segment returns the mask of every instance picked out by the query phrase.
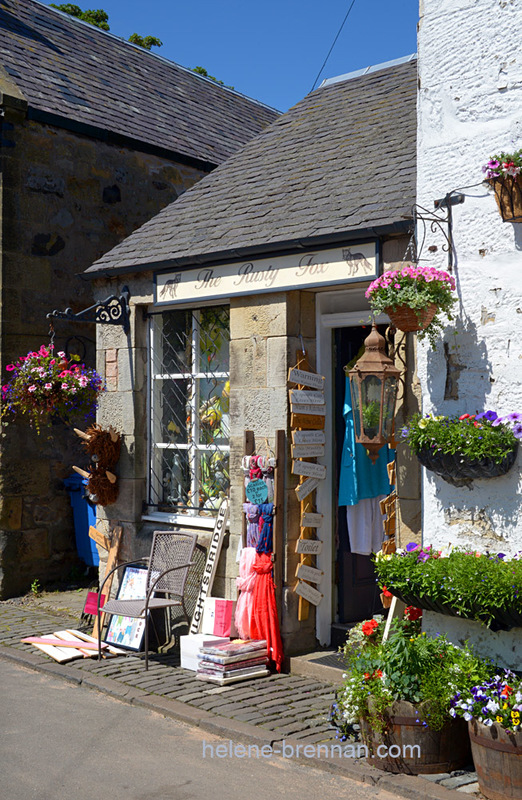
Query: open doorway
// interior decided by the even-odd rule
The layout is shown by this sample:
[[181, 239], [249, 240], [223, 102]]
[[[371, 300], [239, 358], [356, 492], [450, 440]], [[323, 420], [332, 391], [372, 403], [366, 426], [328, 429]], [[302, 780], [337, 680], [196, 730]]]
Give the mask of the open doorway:
[[[336, 447], [336, 479], [334, 487], [334, 514], [337, 524], [335, 571], [335, 580], [337, 588], [337, 624], [334, 628], [332, 638], [334, 643], [338, 637], [334, 634], [338, 628], [369, 618], [374, 614], [383, 612], [373, 564], [370, 555], [352, 551], [347, 520], [347, 505], [337, 505], [343, 494], [339, 495], [339, 479], [345, 443], [345, 420], [343, 414], [347, 384], [344, 368], [347, 364], [353, 365], [362, 352], [364, 341], [371, 331], [369, 326], [352, 326], [334, 329], [334, 403], [335, 415], [333, 437]], [[383, 335], [387, 326], [379, 326], [379, 332]], [[374, 533], [372, 550], [377, 550]], [[390, 489], [386, 488], [383, 493], [387, 495]], [[387, 459], [384, 452], [381, 457]]]

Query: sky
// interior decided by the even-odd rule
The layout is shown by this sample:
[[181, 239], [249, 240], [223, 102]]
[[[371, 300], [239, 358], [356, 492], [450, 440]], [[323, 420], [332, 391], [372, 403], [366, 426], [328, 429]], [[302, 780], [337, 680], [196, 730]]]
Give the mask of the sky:
[[[127, 38], [133, 33], [156, 36], [162, 40], [163, 46], [152, 51], [185, 67], [204, 66], [208, 72], [240, 92], [284, 112], [309, 93], [333, 41], [351, 4], [351, 0], [262, 0], [258, 2], [230, 0], [204, 0], [177, 2], [173, 0], [72, 0], [83, 9], [102, 8], [108, 13], [111, 33]], [[318, 84], [324, 79], [411, 54], [416, 52], [416, 30], [419, 0], [356, 0]], [[57, 6], [64, 0], [55, 0]]]

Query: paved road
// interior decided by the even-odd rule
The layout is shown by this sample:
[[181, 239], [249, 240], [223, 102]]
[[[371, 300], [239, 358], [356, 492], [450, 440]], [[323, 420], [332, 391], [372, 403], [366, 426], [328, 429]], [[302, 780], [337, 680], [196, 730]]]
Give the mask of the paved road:
[[[77, 687], [0, 660], [0, 717], [2, 734], [0, 738], [0, 795], [3, 800], [158, 800], [253, 800], [257, 798], [296, 800], [309, 797], [355, 798], [359, 800], [394, 800], [396, 795], [300, 764], [294, 760], [277, 756], [244, 758], [236, 744], [137, 707], [133, 707], [82, 687]], [[225, 758], [218, 757], [217, 746], [225, 747], [218, 752], [227, 754]]]

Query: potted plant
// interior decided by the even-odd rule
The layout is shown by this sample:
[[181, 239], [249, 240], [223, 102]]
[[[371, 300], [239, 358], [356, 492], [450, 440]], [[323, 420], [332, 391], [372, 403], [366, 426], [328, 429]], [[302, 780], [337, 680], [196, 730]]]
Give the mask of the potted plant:
[[514, 800], [522, 800], [522, 680], [510, 671], [505, 671], [502, 675], [497, 674], [490, 680], [482, 682], [472, 687], [470, 691], [457, 693], [453, 699], [450, 714], [454, 717], [461, 717], [468, 722], [472, 753], [481, 793], [492, 800], [503, 800], [507, 798]]
[[363, 741], [368, 751], [367, 760], [374, 766], [385, 771], [415, 774], [451, 771], [470, 763], [469, 742], [464, 725], [455, 725], [449, 713], [452, 700], [457, 691], [465, 692], [486, 675], [486, 666], [466, 647], [455, 647], [442, 636], [431, 638], [420, 632], [420, 610], [408, 607], [403, 620], [394, 620], [389, 638], [384, 641], [382, 637], [382, 622], [367, 620], [355, 634], [350, 632], [344, 650], [347, 672], [344, 684], [338, 692], [331, 718], [343, 740], [351, 734], [355, 723], [359, 723]]
[[401, 436], [418, 458], [421, 464], [455, 486], [469, 485], [474, 478], [488, 478], [503, 475], [513, 466], [518, 452], [518, 442], [522, 435], [522, 414], [515, 412], [499, 418], [495, 411], [490, 410], [476, 415], [465, 414], [451, 417], [415, 414], [401, 432]]
[[522, 178], [521, 174], [522, 164], [522, 149], [511, 153], [500, 152], [502, 153], [492, 156], [482, 168], [488, 183], [494, 190], [496, 201], [503, 221], [522, 221]]
[[519, 553], [509, 559], [505, 554], [481, 553], [455, 548], [445, 552], [429, 546], [422, 547], [413, 541], [404, 549], [392, 554], [378, 553], [374, 559], [379, 584], [406, 603], [412, 603], [422, 608], [451, 616], [457, 616], [481, 622], [493, 630], [505, 630], [522, 625], [522, 598], [520, 590], [522, 583], [522, 560]]
[[87, 418], [94, 416], [97, 405], [97, 398], [104, 388], [101, 376], [94, 370], [80, 364], [78, 356], [72, 356], [69, 360], [63, 350], [55, 354], [53, 344], [47, 347], [42, 345], [38, 351], [30, 351], [26, 356], [22, 356], [14, 363], [7, 365], [6, 370], [12, 374], [8, 383], [2, 386], [2, 410], [0, 419], [6, 424], [10, 418], [28, 419], [29, 423], [39, 434], [42, 426], [50, 425], [55, 418], [67, 423], [73, 418], [82, 415]]
[[427, 337], [433, 348], [443, 327], [440, 314], [444, 312], [451, 321], [451, 312], [456, 299], [454, 293], [456, 280], [446, 272], [429, 267], [421, 267], [412, 265], [385, 272], [370, 284], [365, 294], [375, 314], [385, 312], [397, 329], [404, 331], [419, 331], [419, 339]]

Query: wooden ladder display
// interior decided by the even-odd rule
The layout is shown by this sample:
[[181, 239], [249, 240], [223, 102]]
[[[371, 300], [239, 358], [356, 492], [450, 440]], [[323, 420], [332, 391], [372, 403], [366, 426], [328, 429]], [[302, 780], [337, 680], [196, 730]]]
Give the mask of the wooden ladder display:
[[[305, 350], [298, 352], [296, 368], [289, 370], [289, 382], [297, 384], [297, 390], [290, 390], [291, 412], [293, 473], [300, 476], [296, 493], [300, 503], [300, 536], [297, 543], [296, 552], [301, 556], [296, 572], [297, 582], [294, 590], [299, 596], [298, 621], [308, 620], [310, 604], [317, 606], [324, 597], [317, 587], [323, 576], [323, 572], [316, 567], [315, 560], [322, 550], [322, 543], [317, 537], [317, 530], [322, 524], [323, 516], [317, 513], [315, 497], [317, 487], [326, 474], [326, 468], [314, 461], [319, 456], [324, 455], [325, 445], [324, 429], [325, 423], [325, 409], [323, 392], [316, 390], [324, 388], [324, 378], [312, 371]], [[308, 383], [299, 383], [300, 378]]]

